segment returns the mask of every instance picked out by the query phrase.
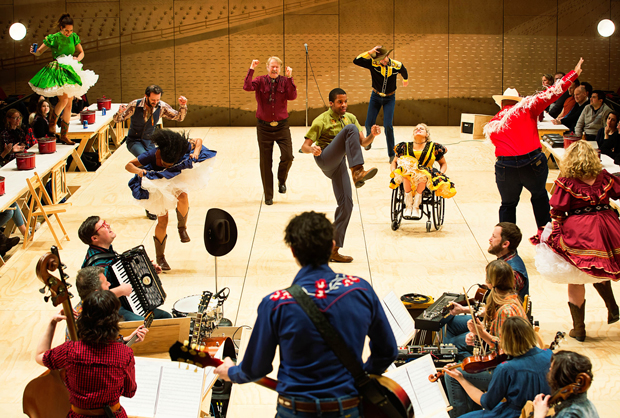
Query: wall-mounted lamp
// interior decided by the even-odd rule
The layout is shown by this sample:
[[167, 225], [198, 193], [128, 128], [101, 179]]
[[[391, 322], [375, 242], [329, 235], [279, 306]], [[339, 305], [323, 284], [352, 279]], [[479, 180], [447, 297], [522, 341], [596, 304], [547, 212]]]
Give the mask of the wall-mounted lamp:
[[604, 37], [609, 37], [613, 34], [615, 30], [615, 26], [613, 22], [611, 20], [607, 19], [603, 19], [598, 23], [598, 27], [597, 28], [600, 35]]
[[15, 23], [10, 27], [9, 32], [11, 38], [17, 41], [22, 40], [26, 35], [27, 31], [25, 26], [21, 23]]

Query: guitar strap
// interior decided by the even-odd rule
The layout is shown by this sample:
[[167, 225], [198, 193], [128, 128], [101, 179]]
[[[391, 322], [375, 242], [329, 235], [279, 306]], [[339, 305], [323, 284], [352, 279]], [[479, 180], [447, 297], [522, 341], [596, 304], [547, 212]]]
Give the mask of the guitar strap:
[[338, 332], [327, 319], [312, 300], [299, 285], [293, 285], [286, 289], [293, 297], [308, 316], [319, 332], [328, 346], [334, 353], [345, 367], [352, 375], [355, 381], [355, 385], [362, 396], [374, 404], [382, 408], [391, 417], [398, 417], [402, 416], [390, 402], [385, 392], [385, 390], [376, 380], [371, 378], [363, 369], [358, 358], [353, 355]]

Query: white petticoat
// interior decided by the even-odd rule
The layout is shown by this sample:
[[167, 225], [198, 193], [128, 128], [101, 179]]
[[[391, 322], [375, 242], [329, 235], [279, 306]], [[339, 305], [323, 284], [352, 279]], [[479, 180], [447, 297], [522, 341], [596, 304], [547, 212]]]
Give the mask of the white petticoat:
[[603, 282], [610, 279], [598, 279], [585, 273], [567, 261], [562, 257], [553, 251], [545, 242], [550, 235], [552, 230], [552, 223], [548, 223], [545, 228], [541, 236], [541, 243], [536, 246], [535, 263], [536, 268], [541, 275], [547, 280], [555, 283], [566, 284], [582, 284]]
[[192, 190], [197, 191], [205, 187], [208, 183], [216, 157], [214, 157], [198, 163], [193, 163], [193, 168], [189, 169], [185, 169], [178, 175], [170, 179], [159, 179], [151, 180], [145, 177], [142, 178], [142, 188], [149, 192], [149, 199], [135, 199], [135, 202], [150, 212], [158, 216], [162, 216], [166, 215], [167, 211], [176, 209], [179, 195], [183, 193], [188, 193]]
[[30, 87], [38, 94], [47, 97], [61, 96], [66, 93], [70, 97], [79, 97], [87, 93], [90, 88], [95, 85], [99, 77], [93, 70], [83, 70], [83, 66], [82, 63], [76, 60], [71, 56], [64, 55], [56, 58], [57, 63], [71, 66], [80, 77], [83, 85], [73, 84], [67, 84], [43, 89], [35, 86], [29, 83]]

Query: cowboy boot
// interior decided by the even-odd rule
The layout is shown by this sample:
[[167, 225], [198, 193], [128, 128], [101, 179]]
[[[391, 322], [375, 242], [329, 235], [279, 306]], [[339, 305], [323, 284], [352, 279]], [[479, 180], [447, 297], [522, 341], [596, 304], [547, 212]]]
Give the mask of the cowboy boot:
[[405, 203], [405, 209], [403, 212], [403, 216], [407, 218], [413, 216], [412, 212], [413, 210], [413, 192], [411, 191], [405, 193], [404, 201]]
[[353, 258], [349, 256], [339, 254], [338, 249], [339, 251], [339, 247], [334, 247], [331, 254], [330, 259], [331, 262], [349, 263], [353, 261]]
[[187, 233], [187, 230], [186, 225], [189, 211], [188, 207], [188, 211], [185, 216], [181, 216], [180, 212], [176, 209], [177, 218], [178, 222], [178, 230], [180, 238], [182, 243], [185, 243], [190, 242], [190, 238]]
[[61, 134], [59, 140], [64, 143], [68, 145], [73, 145], [76, 143], [69, 139], [67, 135], [69, 127], [69, 123], [63, 120], [61, 122]]
[[9, 251], [15, 246], [19, 244], [20, 239], [21, 238], [17, 237], [8, 238], [4, 233], [0, 233], [0, 256], [4, 257], [8, 251]]
[[368, 171], [364, 171], [364, 168], [362, 164], [360, 164], [350, 168], [355, 186], [356, 188], [360, 188], [364, 185], [366, 180], [372, 179], [378, 172], [377, 168], [372, 168]]
[[158, 239], [154, 235], [154, 241], [156, 253], [156, 263], [160, 266], [163, 271], [167, 271], [171, 270], [171, 269], [165, 258], [164, 252], [167, 239], [167, 234], [161, 244]]
[[55, 112], [55, 108], [53, 106], [50, 111], [50, 115], [48, 131], [49, 136], [54, 137], [56, 133], [56, 124], [58, 120], [58, 116]]
[[610, 281], [605, 282], [593, 284], [595, 288], [598, 292], [601, 297], [604, 301], [608, 311], [607, 323], [612, 324], [620, 320], [620, 312], [614, 296]]
[[581, 342], [585, 341], [586, 337], [585, 322], [584, 324], [585, 314], [585, 299], [581, 307], [578, 307], [572, 303], [568, 302], [573, 322], [573, 329], [570, 330], [569, 336], [576, 339]]

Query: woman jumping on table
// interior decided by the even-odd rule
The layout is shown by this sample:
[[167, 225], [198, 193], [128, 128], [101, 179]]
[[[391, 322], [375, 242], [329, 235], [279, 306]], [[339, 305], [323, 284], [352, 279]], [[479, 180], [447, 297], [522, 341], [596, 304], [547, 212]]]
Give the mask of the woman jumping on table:
[[156, 130], [150, 139], [157, 147], [142, 154], [130, 161], [126, 166], [126, 170], [137, 175], [129, 183], [133, 195], [144, 208], [158, 216], [158, 221], [155, 231], [154, 242], [157, 256], [156, 261], [163, 270], [171, 270], [164, 254], [167, 237], [168, 211], [175, 208], [178, 221], [178, 229], [181, 242], [185, 243], [191, 241], [186, 229], [189, 207], [188, 193], [190, 189], [203, 189], [207, 184], [211, 166], [204, 160], [211, 160], [216, 155], [216, 151], [210, 150], [202, 145], [202, 139], [189, 139], [184, 135], [166, 129]]
[[[83, 70], [80, 62], [84, 57], [84, 53], [79, 36], [73, 32], [73, 20], [69, 14], [63, 14], [57, 22], [59, 32], [46, 36], [42, 44], [35, 52], [31, 46], [30, 53], [36, 56], [42, 55], [47, 49], [51, 49], [54, 60], [42, 69], [30, 80], [29, 84], [35, 93], [48, 97], [58, 96], [58, 102], [51, 112], [49, 119], [49, 133], [55, 136], [57, 119], [62, 112], [60, 141], [70, 145], [75, 144], [67, 136], [71, 114], [72, 98], [84, 95], [97, 81], [99, 76], [90, 70]], [[77, 51], [77, 56], [72, 55]]]
[[[391, 177], [390, 188], [395, 189], [403, 182], [405, 193], [405, 202], [406, 208], [402, 216], [420, 218], [420, 207], [423, 190], [427, 187], [438, 195], [447, 198], [453, 197], [456, 193], [454, 185], [445, 174], [448, 166], [444, 156], [448, 151], [443, 145], [430, 141], [430, 132], [427, 124], [418, 124], [414, 129], [412, 142], [402, 142], [395, 146], [396, 157], [391, 164]], [[439, 170], [433, 167], [436, 160], [441, 165]], [[412, 189], [416, 189], [414, 198], [413, 193]]]

